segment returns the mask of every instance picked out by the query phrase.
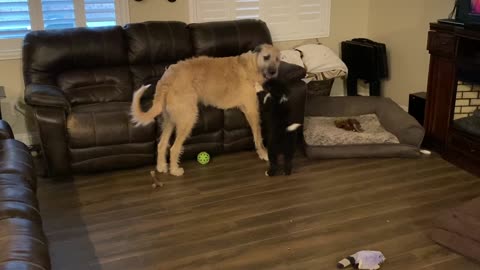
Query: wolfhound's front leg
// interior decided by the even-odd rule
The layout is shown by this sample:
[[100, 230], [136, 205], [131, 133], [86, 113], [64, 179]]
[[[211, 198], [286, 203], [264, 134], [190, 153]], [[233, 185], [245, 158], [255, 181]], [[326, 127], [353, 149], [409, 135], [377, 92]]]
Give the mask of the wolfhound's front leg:
[[268, 161], [268, 154], [263, 144], [263, 140], [261, 132], [260, 121], [260, 117], [258, 109], [258, 102], [255, 96], [255, 100], [251, 102], [240, 107], [241, 110], [244, 114], [251, 128], [254, 139], [255, 146], [260, 159]]

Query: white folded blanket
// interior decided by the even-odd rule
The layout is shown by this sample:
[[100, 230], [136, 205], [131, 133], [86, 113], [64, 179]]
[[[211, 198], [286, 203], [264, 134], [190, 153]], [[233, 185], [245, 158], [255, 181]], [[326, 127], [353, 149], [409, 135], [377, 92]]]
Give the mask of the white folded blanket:
[[344, 62], [329, 48], [323, 45], [315, 44], [309, 44], [303, 45], [295, 48], [303, 53], [303, 62], [308, 72], [315, 73], [328, 71], [333, 70], [341, 70], [348, 74], [348, 69]]
[[280, 60], [287, 63], [292, 64], [294, 64], [302, 67], [305, 68], [303, 61], [301, 57], [301, 52], [294, 49], [290, 49], [288, 50], [282, 50], [281, 53]]

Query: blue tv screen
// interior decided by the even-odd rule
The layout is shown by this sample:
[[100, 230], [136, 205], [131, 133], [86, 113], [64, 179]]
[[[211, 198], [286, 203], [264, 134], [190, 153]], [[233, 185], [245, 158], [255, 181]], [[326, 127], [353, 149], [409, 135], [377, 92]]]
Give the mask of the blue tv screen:
[[471, 13], [478, 15], [480, 15], [480, 0], [471, 0]]

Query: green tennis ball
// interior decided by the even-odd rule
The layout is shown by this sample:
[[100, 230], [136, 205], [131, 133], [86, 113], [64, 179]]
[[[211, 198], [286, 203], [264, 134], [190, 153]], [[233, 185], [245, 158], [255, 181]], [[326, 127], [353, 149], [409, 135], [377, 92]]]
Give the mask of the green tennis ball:
[[209, 163], [210, 159], [210, 155], [206, 152], [200, 152], [197, 156], [197, 160], [201, 165], [205, 165]]

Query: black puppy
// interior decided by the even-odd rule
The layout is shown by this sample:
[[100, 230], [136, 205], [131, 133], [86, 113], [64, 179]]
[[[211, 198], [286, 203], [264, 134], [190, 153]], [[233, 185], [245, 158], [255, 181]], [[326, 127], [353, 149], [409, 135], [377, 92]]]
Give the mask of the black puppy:
[[298, 123], [292, 123], [289, 121], [291, 112], [289, 106], [289, 102], [288, 98], [289, 94], [289, 89], [281, 80], [275, 79], [270, 79], [263, 84], [263, 88], [267, 93], [263, 101], [268, 112], [268, 146], [269, 168], [266, 172], [266, 176], [274, 176], [277, 174], [278, 166], [278, 156], [283, 153], [284, 157], [284, 171], [285, 175], [290, 175], [292, 171], [292, 162], [296, 146], [296, 141], [297, 135], [296, 130], [302, 125]]

